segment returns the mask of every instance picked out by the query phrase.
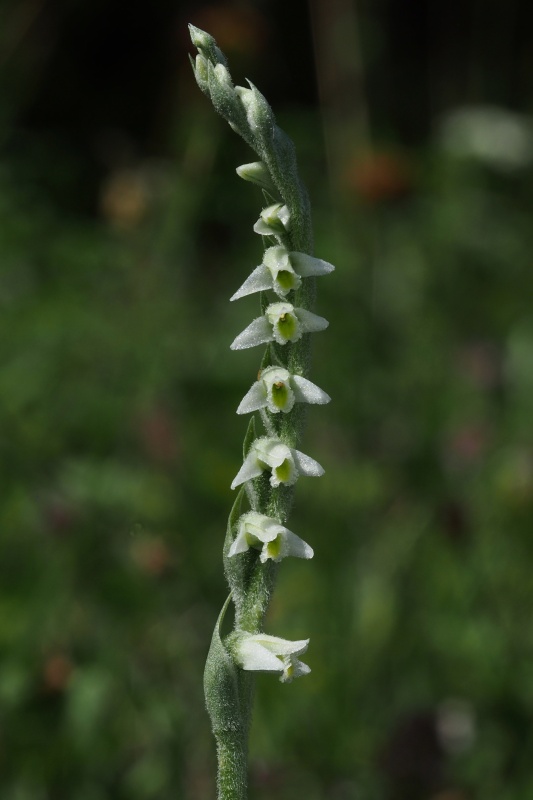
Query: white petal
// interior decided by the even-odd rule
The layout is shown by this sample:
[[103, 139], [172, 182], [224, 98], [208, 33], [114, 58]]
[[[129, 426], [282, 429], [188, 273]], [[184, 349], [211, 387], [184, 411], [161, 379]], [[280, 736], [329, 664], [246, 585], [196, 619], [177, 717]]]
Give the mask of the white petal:
[[267, 543], [275, 540], [279, 534], [283, 534], [287, 529], [283, 526], [271, 518], [265, 517], [265, 522], [263, 522], [262, 527], [261, 540], [265, 543]]
[[270, 269], [277, 269], [275, 270], [291, 268], [288, 251], [285, 247], [277, 245], [269, 248], [264, 252], [263, 259], [263, 263]]
[[288, 530], [287, 529], [284, 538], [285, 538], [287, 545], [286, 555], [300, 558], [309, 559], [313, 557], [314, 553], [313, 549], [303, 540], [295, 534]]
[[284, 461], [291, 458], [291, 451], [289, 447], [281, 442], [278, 438], [260, 437], [254, 444], [256, 455], [259, 459], [273, 468], [280, 466]]
[[236, 659], [238, 664], [245, 670], [250, 671], [273, 672], [279, 672], [283, 671], [283, 662], [272, 653], [250, 637], [244, 639], [237, 645], [236, 652]]
[[252, 386], [242, 400], [237, 410], [236, 414], [241, 414], [253, 412], [265, 407], [267, 404], [267, 391], [262, 381], [257, 381]]
[[303, 277], [319, 276], [331, 273], [335, 268], [333, 265], [327, 262], [300, 252], [290, 252], [290, 259], [296, 271]]
[[296, 400], [299, 402], [306, 402], [312, 404], [325, 404], [331, 401], [330, 396], [312, 382], [300, 376], [293, 375], [291, 381]]
[[231, 350], [242, 350], [272, 341], [273, 337], [272, 328], [265, 316], [263, 316], [256, 319], [243, 331], [238, 335], [230, 346]]
[[265, 634], [254, 634], [253, 640], [271, 652], [279, 656], [300, 655], [306, 651], [310, 639], [293, 641]]
[[231, 484], [231, 489], [235, 489], [239, 485], [251, 479], [259, 476], [263, 471], [257, 461], [257, 456], [253, 449], [252, 449], [244, 461], [238, 473]]
[[297, 469], [302, 475], [314, 477], [318, 477], [324, 474], [324, 470], [318, 462], [305, 454], [293, 449], [292, 453]]
[[254, 270], [237, 291], [229, 300], [232, 301], [259, 291], [264, 291], [273, 288], [273, 281], [271, 273], [265, 265], [261, 264]]
[[284, 382], [290, 379], [290, 374], [288, 370], [284, 367], [272, 366], [268, 366], [262, 370], [261, 375], [261, 379], [265, 381], [267, 384], [271, 384], [275, 382], [280, 380]]
[[326, 319], [307, 310], [302, 308], [295, 309], [295, 313], [302, 327], [305, 332], [317, 332], [325, 329], [329, 326], [329, 322]]

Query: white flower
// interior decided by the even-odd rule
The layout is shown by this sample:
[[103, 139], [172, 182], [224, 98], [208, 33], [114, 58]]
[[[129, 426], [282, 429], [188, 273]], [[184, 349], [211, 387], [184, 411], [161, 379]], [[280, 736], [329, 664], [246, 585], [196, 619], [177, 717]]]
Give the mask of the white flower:
[[310, 639], [291, 641], [265, 634], [244, 634], [237, 638], [234, 647], [234, 657], [236, 662], [243, 670], [263, 672], [281, 672], [280, 682], [291, 682], [294, 678], [310, 673], [310, 667], [296, 657], [306, 652]]
[[290, 226], [290, 213], [288, 207], [281, 203], [276, 203], [260, 211], [260, 217], [253, 227], [254, 232], [264, 236], [273, 236], [286, 233]]
[[252, 511], [240, 517], [237, 535], [228, 552], [229, 557], [245, 552], [251, 547], [261, 549], [260, 558], [262, 564], [269, 559], [278, 562], [288, 556], [309, 559], [313, 557], [313, 549], [303, 540], [271, 517]]
[[295, 308], [292, 304], [284, 302], [269, 304], [264, 315], [256, 319], [243, 331], [238, 335], [230, 346], [231, 350], [240, 350], [269, 342], [273, 340], [282, 345], [288, 342], [297, 342], [304, 333], [320, 331], [328, 327], [329, 323], [326, 319], [302, 308]]
[[230, 299], [232, 301], [253, 293], [270, 289], [275, 291], [281, 297], [285, 297], [290, 291], [298, 289], [301, 284], [301, 278], [324, 275], [334, 271], [334, 266], [324, 261], [299, 252], [288, 252], [284, 246], [275, 246], [267, 249], [264, 254], [262, 264], [255, 269], [239, 289]]
[[295, 402], [304, 402], [314, 404], [324, 404], [329, 402], [331, 398], [322, 390], [310, 381], [298, 375], [291, 375], [285, 368], [273, 366], [265, 368], [242, 400], [237, 410], [238, 414], [250, 413], [266, 407], [271, 413], [288, 412], [293, 408]]
[[254, 441], [244, 461], [242, 466], [231, 485], [232, 489], [262, 474], [263, 470], [271, 470], [270, 485], [275, 488], [282, 484], [291, 485], [295, 483], [300, 474], [306, 476], [319, 477], [325, 472], [317, 461], [295, 449], [290, 448], [275, 437], [261, 437]]

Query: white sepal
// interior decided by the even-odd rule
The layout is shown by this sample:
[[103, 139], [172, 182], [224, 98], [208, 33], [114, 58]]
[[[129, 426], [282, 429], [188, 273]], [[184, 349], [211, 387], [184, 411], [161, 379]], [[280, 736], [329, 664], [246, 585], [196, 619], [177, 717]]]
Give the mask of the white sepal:
[[324, 473], [324, 469], [318, 462], [309, 456], [297, 450], [293, 449], [292, 454], [298, 473], [310, 477], [321, 477]]
[[256, 381], [243, 398], [237, 409], [237, 414], [251, 413], [264, 408], [267, 404], [267, 398], [266, 389], [261, 381]]
[[259, 464], [256, 454], [252, 448], [245, 459], [239, 471], [231, 484], [231, 489], [235, 489], [239, 485], [258, 476], [262, 473], [263, 469]]
[[253, 271], [238, 290], [234, 293], [230, 299], [232, 301], [259, 291], [264, 291], [272, 288], [272, 278], [267, 268], [264, 264], [261, 264], [253, 270]]
[[329, 326], [329, 322], [326, 319], [307, 310], [302, 308], [295, 309], [295, 310], [302, 328], [306, 332], [317, 332], [325, 329]]
[[289, 255], [292, 265], [298, 274], [303, 277], [316, 277], [328, 274], [334, 271], [335, 267], [330, 263], [297, 251], [291, 251]]
[[296, 400], [298, 402], [305, 402], [311, 404], [327, 404], [331, 399], [329, 395], [309, 380], [297, 375], [293, 375], [291, 378], [291, 382]]
[[271, 517], [253, 511], [245, 514], [239, 519], [238, 532], [228, 552], [229, 557], [246, 551], [251, 547], [261, 550], [260, 557], [261, 562], [265, 563], [268, 559], [278, 562], [284, 558], [290, 556], [308, 559], [313, 557], [313, 550], [306, 542]]
[[269, 342], [273, 340], [272, 328], [265, 315], [257, 318], [243, 331], [238, 335], [230, 346], [230, 349], [235, 350], [245, 349]]

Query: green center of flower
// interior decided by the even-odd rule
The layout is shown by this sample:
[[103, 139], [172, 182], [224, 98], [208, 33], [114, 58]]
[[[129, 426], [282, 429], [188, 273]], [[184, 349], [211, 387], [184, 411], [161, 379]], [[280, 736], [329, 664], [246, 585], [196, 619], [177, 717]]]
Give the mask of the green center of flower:
[[276, 476], [280, 482], [286, 482], [290, 479], [291, 475], [291, 464], [289, 460], [285, 459], [280, 466], [275, 468], [275, 472]]
[[286, 384], [282, 381], [278, 381], [272, 385], [272, 400], [274, 405], [278, 408], [283, 409], [287, 403], [288, 397], [288, 392]]
[[279, 557], [281, 549], [281, 537], [279, 534], [274, 540], [268, 543], [266, 548], [268, 557], [273, 559], [277, 559]]
[[277, 324], [278, 330], [281, 336], [286, 339], [289, 340], [293, 338], [296, 332], [296, 326], [297, 322], [295, 317], [289, 313], [284, 313], [280, 315]]
[[294, 273], [287, 270], [280, 270], [277, 275], [277, 282], [282, 290], [288, 291], [294, 288]]

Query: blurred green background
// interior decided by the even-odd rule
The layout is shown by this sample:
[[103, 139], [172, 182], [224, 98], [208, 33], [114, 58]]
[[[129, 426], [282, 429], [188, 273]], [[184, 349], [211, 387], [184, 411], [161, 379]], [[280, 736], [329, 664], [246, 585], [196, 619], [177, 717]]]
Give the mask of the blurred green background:
[[325, 478], [299, 482], [291, 528], [316, 548], [313, 562], [284, 563], [267, 631], [288, 638], [310, 637], [310, 676], [289, 686], [260, 675], [252, 740], [250, 797], [259, 800], [518, 800], [533, 797], [532, 540], [533, 484], [533, 269], [532, 8], [526, 2], [342, 1], [212, 3], [138, 2], [3, 0], [0, 11], [0, 795], [5, 800], [202, 800], [214, 797], [215, 755], [202, 695], [202, 671], [211, 633], [226, 593], [220, 555], [246, 423], [233, 413], [260, 365], [259, 352], [229, 353], [228, 344], [257, 312], [254, 298], [229, 307], [228, 299], [260, 258], [261, 242], [251, 231], [262, 202], [259, 190], [238, 180], [233, 169], [254, 157], [210, 108], [194, 83], [187, 59], [189, 21], [212, 32], [228, 56], [237, 83], [249, 77], [265, 92], [295, 144], [314, 205], [316, 254], [336, 264], [336, 273], [320, 283], [317, 311], [332, 322], [327, 333], [316, 337], [313, 380], [335, 398], [329, 407], [312, 409], [302, 449], [325, 465]]

